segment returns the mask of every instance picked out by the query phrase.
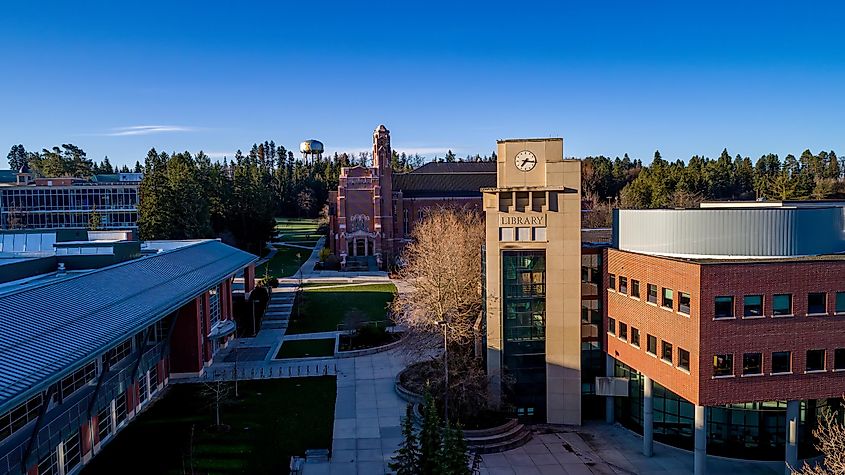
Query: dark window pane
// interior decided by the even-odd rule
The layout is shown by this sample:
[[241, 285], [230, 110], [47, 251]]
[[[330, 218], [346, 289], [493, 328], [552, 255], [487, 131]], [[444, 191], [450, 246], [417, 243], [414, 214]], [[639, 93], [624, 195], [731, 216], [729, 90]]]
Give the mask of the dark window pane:
[[834, 370], [845, 370], [845, 348], [839, 348], [834, 350]]
[[627, 341], [627, 335], [628, 333], [627, 328], [627, 324], [622, 322], [619, 322], [619, 327], [618, 336], [619, 338]]
[[743, 300], [744, 306], [744, 310], [743, 317], [758, 317], [763, 316], [763, 295], [746, 295]]
[[762, 374], [762, 353], [745, 353], [743, 356], [743, 375], [751, 375]]
[[726, 354], [722, 355], [714, 355], [714, 376], [726, 376], [733, 375], [733, 354]]
[[825, 371], [825, 350], [807, 350], [806, 371]]
[[631, 327], [631, 338], [630, 343], [638, 347], [640, 346], [640, 338], [639, 331], [637, 328]]
[[657, 353], [657, 340], [655, 336], [651, 335], [647, 335], [647, 351], [652, 354], [656, 355]]
[[792, 315], [792, 294], [777, 294], [773, 296], [772, 304], [773, 308], [773, 315], [778, 316], [788, 315]]
[[690, 355], [688, 351], [678, 347], [678, 367], [684, 370], [689, 371], [690, 359]]
[[791, 352], [787, 351], [781, 352], [772, 352], [772, 373], [776, 374], [779, 373], [789, 373], [792, 371], [791, 362]]
[[[633, 297], [639, 298], [640, 296], [639, 281], [637, 280], [632, 280], [631, 283], [631, 294], [629, 294]], [[845, 296], [845, 293], [842, 294]], [[842, 300], [845, 301], [845, 299]]]
[[845, 292], [836, 292], [835, 311], [837, 313], [845, 313]]
[[679, 302], [678, 311], [682, 313], [689, 314], [690, 310], [691, 298], [689, 293], [683, 292], [679, 292]]
[[627, 277], [621, 276], [619, 278], [619, 292], [625, 294], [627, 294], [628, 290], [628, 286]]
[[611, 289], [616, 289], [616, 276], [613, 274], [609, 274], [609, 283], [608, 288]]
[[661, 349], [661, 357], [663, 360], [671, 363], [673, 359], [673, 348], [672, 344], [662, 340]]
[[826, 293], [808, 293], [808, 314], [823, 314], [827, 313], [826, 308]]
[[615, 319], [608, 317], [608, 330], [607, 328], [608, 333], [613, 334], [611, 335], [616, 335], [616, 323]]
[[719, 296], [715, 298], [714, 309], [714, 318], [733, 318], [734, 314], [734, 301], [732, 296]]
[[648, 302], [657, 304], [657, 286], [653, 284], [648, 284], [648, 289], [647, 287], [648, 294], [647, 299], [648, 297]]

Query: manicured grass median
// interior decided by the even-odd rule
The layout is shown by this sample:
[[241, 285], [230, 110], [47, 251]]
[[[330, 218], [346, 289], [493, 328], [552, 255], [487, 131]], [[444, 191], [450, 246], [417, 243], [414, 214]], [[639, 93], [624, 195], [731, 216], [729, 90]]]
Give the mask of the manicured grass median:
[[222, 411], [222, 423], [229, 426], [227, 430], [213, 429], [213, 409], [201, 394], [202, 384], [173, 385], [165, 397], [131, 423], [83, 470], [82, 475], [141, 474], [241, 474], [288, 473], [290, 455], [303, 455], [306, 449], [331, 447], [336, 388], [335, 376], [239, 382], [240, 398], [224, 407]]
[[313, 219], [277, 218], [277, 223], [275, 228], [277, 232], [276, 240], [303, 244], [308, 242], [315, 243], [322, 235], [316, 232], [320, 224], [319, 220]]
[[296, 358], [311, 357], [334, 356], [335, 339], [309, 339], [307, 340], [290, 340], [284, 341], [276, 357], [277, 359], [284, 358]]
[[343, 328], [356, 328], [367, 322], [386, 320], [387, 305], [393, 300], [396, 290], [394, 284], [377, 284], [330, 288], [303, 288], [301, 300], [296, 303], [291, 314], [291, 321], [287, 334], [308, 333], [326, 331], [334, 331], [338, 329], [338, 325], [343, 324]]
[[278, 247], [275, 255], [266, 263], [256, 267], [256, 277], [261, 278], [265, 276], [266, 269], [269, 267], [269, 276], [278, 278], [293, 276], [304, 262], [310, 257], [312, 251], [306, 249], [287, 247]]

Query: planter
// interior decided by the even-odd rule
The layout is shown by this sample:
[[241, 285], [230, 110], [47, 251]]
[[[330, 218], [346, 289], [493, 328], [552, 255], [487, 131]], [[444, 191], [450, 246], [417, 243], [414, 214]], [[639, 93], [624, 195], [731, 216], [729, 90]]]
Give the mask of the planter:
[[397, 346], [402, 342], [401, 336], [399, 339], [388, 344], [376, 347], [357, 350], [343, 351], [335, 351], [335, 358], [349, 358], [370, 355], [390, 350]]

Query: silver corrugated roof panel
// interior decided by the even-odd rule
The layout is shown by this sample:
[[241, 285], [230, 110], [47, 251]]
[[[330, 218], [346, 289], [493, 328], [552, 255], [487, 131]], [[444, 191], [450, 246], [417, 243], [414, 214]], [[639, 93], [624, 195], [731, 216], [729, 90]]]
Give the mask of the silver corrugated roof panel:
[[80, 367], [92, 358], [172, 312], [215, 284], [255, 261], [258, 257], [216, 241], [209, 240], [108, 267], [56, 282], [26, 288], [19, 291], [0, 296], [0, 412], [19, 402]]

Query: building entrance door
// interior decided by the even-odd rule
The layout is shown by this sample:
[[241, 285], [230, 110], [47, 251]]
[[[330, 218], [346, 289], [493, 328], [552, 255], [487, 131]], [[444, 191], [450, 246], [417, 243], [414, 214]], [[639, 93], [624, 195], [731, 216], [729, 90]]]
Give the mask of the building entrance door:
[[368, 255], [368, 249], [367, 242], [366, 238], [362, 239], [356, 239], [356, 254], [354, 255], [360, 256], [364, 256]]

